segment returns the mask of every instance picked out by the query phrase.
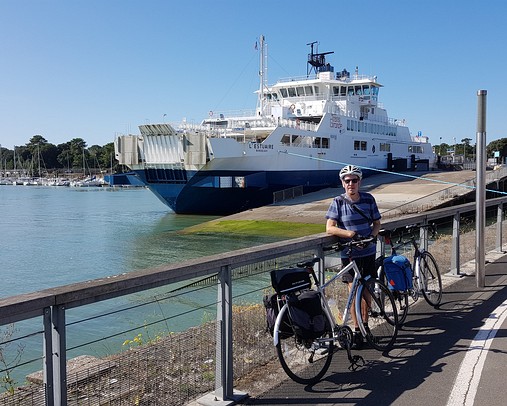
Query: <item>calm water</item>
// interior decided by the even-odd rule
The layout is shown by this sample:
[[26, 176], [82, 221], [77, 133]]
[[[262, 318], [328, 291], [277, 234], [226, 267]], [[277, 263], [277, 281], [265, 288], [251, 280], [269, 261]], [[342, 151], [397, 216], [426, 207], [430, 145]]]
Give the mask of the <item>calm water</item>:
[[[13, 186], [0, 186], [0, 252], [2, 275], [0, 287], [0, 298], [132, 271], [170, 262], [175, 262], [264, 243], [271, 242], [269, 239], [219, 235], [184, 235], [177, 232], [183, 228], [210, 220], [216, 217], [177, 215], [173, 213], [146, 189], [76, 188], [61, 188]], [[97, 339], [97, 330], [107, 336], [143, 323], [165, 311], [158, 302], [152, 309], [142, 308], [136, 311], [99, 319], [92, 319], [88, 324], [69, 327], [67, 333], [68, 347], [79, 346]], [[111, 311], [111, 303], [106, 302], [67, 311], [67, 322], [100, 315], [106, 308]], [[116, 351], [121, 347], [122, 339], [115, 337], [112, 342], [86, 345], [86, 351], [81, 348], [75, 354], [69, 353], [69, 357], [81, 354], [102, 355]], [[40, 356], [41, 340], [40, 335], [25, 346], [25, 358]], [[150, 293], [141, 293], [133, 297], [116, 299], [115, 305], [119, 310], [127, 305], [145, 300]], [[19, 335], [27, 334], [27, 330], [40, 329], [40, 319], [28, 322], [18, 323]], [[175, 331], [186, 328], [192, 321], [187, 318], [183, 321], [165, 327]], [[183, 311], [189, 307], [188, 303], [169, 303], [171, 307], [180, 306]], [[27, 372], [26, 368], [19, 371], [18, 378]], [[203, 300], [214, 301], [215, 296]], [[31, 370], [40, 369], [38, 365]]]
[[0, 237], [2, 276], [0, 288], [0, 298], [86, 280], [127, 272], [169, 262], [174, 262], [249, 246], [269, 241], [257, 238], [246, 238], [206, 235], [182, 235], [177, 232], [186, 227], [210, 220], [216, 217], [177, 215], [173, 213], [146, 189], [76, 188], [63, 188], [12, 186], [0, 186]]

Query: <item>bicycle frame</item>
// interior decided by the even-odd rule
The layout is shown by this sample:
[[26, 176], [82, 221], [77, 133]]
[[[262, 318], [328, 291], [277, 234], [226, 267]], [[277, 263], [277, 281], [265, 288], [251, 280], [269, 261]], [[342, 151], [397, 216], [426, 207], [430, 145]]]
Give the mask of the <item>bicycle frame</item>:
[[[321, 285], [313, 270], [311, 272], [318, 292], [322, 295], [320, 296], [322, 305], [327, 317], [332, 321], [333, 331], [333, 340], [336, 339], [335, 334], [335, 327], [338, 326], [331, 310], [327, 302], [325, 294], [325, 288], [349, 271], [354, 270], [354, 277], [343, 315], [343, 321], [342, 325], [346, 325], [349, 320], [352, 304], [352, 302], [356, 297], [355, 306], [356, 315], [361, 312], [361, 306], [360, 295], [364, 286], [360, 281], [362, 277], [355, 261], [351, 261], [348, 265], [343, 268], [328, 281]], [[279, 341], [279, 333], [282, 317], [277, 317], [274, 329], [273, 339], [275, 347]], [[287, 311], [288, 304], [286, 302], [280, 310], [280, 313]], [[361, 322], [359, 327], [363, 335], [366, 335], [366, 331]], [[371, 277], [367, 276], [364, 280], [367, 280]], [[329, 339], [321, 339], [324, 341], [329, 341]], [[321, 266], [323, 262], [321, 258], [320, 261]]]

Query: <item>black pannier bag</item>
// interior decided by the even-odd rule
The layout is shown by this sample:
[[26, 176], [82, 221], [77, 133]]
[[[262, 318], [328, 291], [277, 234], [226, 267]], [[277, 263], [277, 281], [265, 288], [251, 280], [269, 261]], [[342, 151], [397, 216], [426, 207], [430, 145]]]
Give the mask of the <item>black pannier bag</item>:
[[272, 286], [278, 294], [285, 294], [296, 291], [305, 289], [309, 289], [311, 286], [311, 282], [310, 275], [306, 269], [302, 268], [292, 268], [290, 269], [286, 269], [274, 270], [270, 272]]
[[323, 335], [327, 329], [328, 325], [327, 319], [322, 308], [320, 296], [318, 292], [313, 290], [307, 290], [296, 296], [291, 296], [289, 300], [289, 312], [293, 327], [296, 336], [302, 339], [314, 339]]
[[[263, 301], [266, 312], [266, 320], [267, 324], [266, 329], [272, 337], [274, 334], [274, 328], [277, 317], [279, 313], [279, 307], [278, 303], [277, 294], [272, 294], [264, 296]], [[294, 334], [288, 318], [289, 314], [286, 311], [280, 325], [279, 336], [280, 339], [285, 339], [290, 337]]]

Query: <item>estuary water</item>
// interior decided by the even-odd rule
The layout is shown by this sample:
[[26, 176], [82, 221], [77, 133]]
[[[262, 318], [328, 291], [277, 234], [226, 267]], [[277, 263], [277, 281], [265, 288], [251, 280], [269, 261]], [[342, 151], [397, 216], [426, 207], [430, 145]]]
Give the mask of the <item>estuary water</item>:
[[270, 241], [265, 239], [222, 235], [191, 235], [177, 233], [184, 228], [216, 218], [207, 216], [176, 215], [147, 189], [84, 188], [21, 186], [0, 186], [0, 236], [2, 280], [0, 287], [0, 298], [141, 269], [246, 247]]
[[[187, 227], [217, 218], [206, 216], [176, 215], [147, 189], [43, 187], [31, 186], [0, 186], [0, 265], [1, 269], [0, 298], [38, 291], [44, 289], [133, 271], [167, 263], [172, 263], [275, 241], [262, 237], [243, 237], [223, 235], [183, 234], [178, 232]], [[67, 328], [67, 348], [79, 348], [68, 353], [68, 359], [83, 353], [100, 356], [122, 350], [123, 337], [113, 337], [109, 343], [103, 340], [94, 344], [98, 332], [105, 337], [112, 336], [119, 331], [127, 331], [135, 324], [142, 326], [152, 314], [163, 312], [160, 302], [152, 309], [141, 308], [125, 315], [101, 318], [96, 316], [111, 310], [111, 303], [100, 302], [95, 304], [67, 311], [67, 324], [72, 325], [73, 321], [91, 318], [90, 323]], [[42, 340], [40, 332], [24, 344], [23, 361], [41, 358]], [[30, 335], [30, 331], [40, 331], [42, 322], [40, 318], [16, 324], [16, 336]], [[10, 372], [21, 383], [26, 374], [41, 368], [40, 361]], [[120, 311], [135, 301], [142, 301], [147, 294], [141, 292], [136, 300], [128, 297], [115, 299], [115, 305]], [[183, 320], [174, 322], [170, 327], [171, 331], [180, 331], [195, 323], [188, 316]], [[172, 310], [176, 307], [183, 312], [188, 310], [189, 303], [168, 303]], [[12, 345], [3, 353], [12, 358], [16, 347]], [[192, 306], [197, 306], [202, 298], [190, 299]], [[205, 300], [212, 304], [217, 296], [211, 294]], [[0, 350], [2, 349], [2, 336], [0, 333]], [[7, 326], [0, 326], [1, 334]]]

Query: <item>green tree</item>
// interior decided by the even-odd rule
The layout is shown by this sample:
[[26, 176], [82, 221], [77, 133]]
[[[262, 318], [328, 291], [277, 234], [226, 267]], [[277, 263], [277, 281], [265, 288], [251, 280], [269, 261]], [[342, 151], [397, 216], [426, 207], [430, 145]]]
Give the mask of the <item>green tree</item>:
[[503, 162], [504, 157], [507, 157], [507, 138], [503, 138], [501, 139], [495, 140], [489, 143], [486, 148], [487, 157], [490, 158], [494, 156], [494, 151], [499, 151], [500, 153], [500, 161]]
[[86, 164], [87, 160], [86, 153], [85, 148], [86, 150], [86, 142], [81, 138], [75, 138], [70, 141], [69, 155], [71, 167], [76, 171], [80, 170], [86, 172]]

